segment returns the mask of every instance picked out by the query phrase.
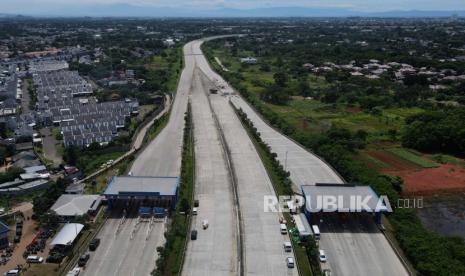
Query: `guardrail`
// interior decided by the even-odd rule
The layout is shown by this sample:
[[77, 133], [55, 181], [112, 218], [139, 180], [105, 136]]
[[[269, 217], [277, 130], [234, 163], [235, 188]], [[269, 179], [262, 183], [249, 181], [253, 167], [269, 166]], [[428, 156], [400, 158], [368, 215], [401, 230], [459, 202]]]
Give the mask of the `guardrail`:
[[395, 244], [394, 241], [392, 241], [390, 236], [385, 233], [385, 231], [380, 231], [384, 236], [397, 256], [400, 260], [403, 265], [409, 274], [409, 275], [414, 276], [418, 274], [413, 270], [412, 269], [407, 260], [405, 260], [404, 256], [400, 253]]
[[244, 235], [244, 228], [242, 218], [242, 214], [240, 208], [240, 204], [238, 192], [237, 181], [237, 175], [231, 157], [231, 151], [225, 137], [217, 116], [213, 109], [208, 93], [206, 96], [208, 101], [209, 107], [211, 110], [215, 123], [217, 129], [220, 135], [220, 141], [224, 151], [226, 157], [226, 161], [231, 182], [233, 187], [233, 191], [235, 204], [235, 208], [238, 225], [237, 226], [237, 232], [238, 238], [237, 243], [238, 251], [239, 275], [243, 276], [245, 273], [245, 266], [246, 260], [245, 256]]
[[[240, 122], [243, 128], [245, 129], [248, 136], [251, 141], [255, 140], [255, 138], [250, 135], [248, 128], [244, 124], [238, 113], [238, 110], [230, 100], [229, 103], [234, 111], [234, 112], [239, 119]], [[275, 195], [278, 195], [276, 188], [272, 180], [272, 178], [269, 172], [266, 168], [264, 165], [266, 173], [268, 177], [272, 183], [272, 187], [274, 191]], [[297, 268], [299, 276], [300, 275], [303, 275], [299, 266], [297, 257], [294, 256], [295, 266]], [[291, 239], [293, 238], [289, 236], [289, 237], [291, 241], [291, 245], [293, 248], [293, 252], [295, 252], [294, 248], [294, 244]], [[263, 163], [264, 160], [262, 158], [259, 153], [259, 156]]]

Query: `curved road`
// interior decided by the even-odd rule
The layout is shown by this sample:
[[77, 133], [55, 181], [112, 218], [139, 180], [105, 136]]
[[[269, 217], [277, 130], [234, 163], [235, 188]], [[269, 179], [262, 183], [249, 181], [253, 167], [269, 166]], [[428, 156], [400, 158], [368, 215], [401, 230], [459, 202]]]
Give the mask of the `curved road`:
[[[216, 115], [221, 131], [224, 135], [226, 144], [231, 151], [230, 156], [234, 168], [242, 219], [244, 246], [236, 250], [242, 250], [243, 256], [244, 275], [298, 275], [296, 268], [288, 270], [285, 260], [294, 254], [283, 252], [283, 242], [289, 240], [289, 236], [280, 234], [279, 223], [280, 213], [264, 213], [263, 208], [263, 202], [264, 196], [275, 195], [271, 182], [256, 150], [246, 131], [226, 98], [218, 94], [205, 96], [209, 89], [216, 87], [219, 76], [211, 70], [200, 48], [204, 40], [198, 40], [192, 45], [195, 56], [195, 64], [197, 69], [194, 73], [194, 86], [192, 98], [192, 106], [194, 118], [194, 129], [200, 124], [209, 124], [209, 129], [202, 125], [202, 130], [195, 130], [197, 144], [207, 145], [201, 141], [207, 136], [213, 137], [213, 143], [208, 148], [210, 156], [205, 161], [216, 159], [221, 152], [221, 148], [217, 144], [218, 135], [213, 125], [212, 114]], [[230, 228], [225, 231], [215, 229], [215, 233], [208, 242], [199, 240], [190, 241], [182, 274], [189, 275], [237, 275], [239, 271], [235, 267], [237, 262], [234, 258], [234, 250], [229, 241], [231, 237]], [[211, 192], [208, 196], [211, 201], [216, 202], [225, 197], [231, 199], [224, 194], [226, 190], [220, 190], [226, 183], [219, 183], [213, 181], [204, 183], [196, 183], [196, 188], [219, 192]], [[208, 218], [213, 217], [214, 221], [223, 216], [229, 217], [231, 212], [225, 212], [214, 207], [208, 210]], [[221, 167], [220, 173], [224, 173], [223, 160], [217, 160]], [[200, 201], [199, 218], [204, 210]], [[211, 227], [218, 227], [223, 230], [223, 226], [211, 223]], [[206, 252], [201, 249], [213, 248], [214, 252]], [[212, 109], [210, 111], [206, 97], [210, 100]], [[203, 230], [199, 230], [199, 236], [204, 235]], [[193, 222], [193, 227], [198, 227], [198, 223]], [[219, 255], [211, 254], [219, 250]], [[201, 163], [199, 167], [209, 166]], [[216, 207], [224, 207], [222, 204]], [[225, 219], [230, 223], [231, 219]], [[229, 194], [232, 193], [229, 187]], [[206, 258], [210, 254], [210, 259]]]
[[[165, 230], [165, 222], [156, 222], [151, 232], [148, 223], [136, 224], [137, 217], [129, 217], [123, 220], [119, 214], [108, 219], [98, 236], [101, 240], [101, 244], [96, 251], [92, 253], [88, 264], [83, 274], [91, 276], [96, 275], [113, 275], [130, 276], [149, 275], [154, 268], [158, 255], [156, 248], [163, 245], [165, 241], [163, 234]], [[180, 172], [184, 122], [184, 114], [187, 109], [188, 96], [191, 86], [195, 59], [192, 54], [192, 42], [184, 45], [185, 61], [185, 67], [181, 75], [168, 124], [134, 161], [131, 171], [136, 176], [179, 176]]]
[[[338, 217], [329, 216], [319, 225], [322, 233], [320, 244], [320, 248], [325, 250], [333, 275], [408, 275], [407, 271], [384, 236], [378, 229], [372, 219], [349, 214], [348, 221], [341, 221]], [[231, 96], [230, 100], [236, 107], [241, 108], [246, 113], [260, 133], [262, 140], [271, 147], [272, 151], [277, 153], [279, 161], [286, 167], [295, 186], [294, 189], [300, 192], [300, 185], [313, 185], [317, 183], [344, 183], [343, 179], [328, 165], [317, 156], [309, 152], [295, 142], [269, 126], [262, 119], [240, 96]], [[224, 85], [227, 90], [233, 90], [219, 75], [212, 71], [205, 60], [201, 61], [197, 60], [198, 66], [219, 85]]]

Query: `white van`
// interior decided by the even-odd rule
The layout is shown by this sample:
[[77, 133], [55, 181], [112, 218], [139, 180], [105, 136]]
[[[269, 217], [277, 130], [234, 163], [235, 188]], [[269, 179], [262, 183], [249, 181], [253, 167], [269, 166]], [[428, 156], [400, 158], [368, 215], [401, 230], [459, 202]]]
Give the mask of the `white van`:
[[283, 243], [283, 247], [285, 252], [291, 252], [292, 250], [292, 246], [291, 242], [287, 241]]
[[320, 238], [320, 231], [318, 226], [316, 225], [312, 225], [312, 228], [315, 240], [319, 240]]
[[43, 258], [41, 257], [39, 257], [35, 255], [31, 255], [27, 257], [26, 262], [29, 263], [41, 263], [43, 262]]
[[287, 234], [287, 228], [286, 224], [280, 224], [280, 230], [281, 234]]

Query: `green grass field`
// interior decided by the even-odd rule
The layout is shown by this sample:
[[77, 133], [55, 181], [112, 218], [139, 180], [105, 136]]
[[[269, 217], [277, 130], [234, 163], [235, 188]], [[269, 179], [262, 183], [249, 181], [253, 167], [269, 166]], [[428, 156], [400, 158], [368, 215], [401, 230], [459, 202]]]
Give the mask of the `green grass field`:
[[[402, 130], [406, 117], [421, 112], [422, 108], [388, 108], [383, 110], [381, 115], [375, 115], [364, 112], [356, 111], [357, 107], [349, 107], [344, 104], [339, 104], [335, 105], [323, 103], [317, 100], [309, 100], [302, 97], [293, 97], [291, 101], [285, 106], [281, 106], [264, 103], [270, 108], [291, 124], [301, 131], [312, 133], [317, 133], [326, 130], [332, 126], [342, 127], [355, 131], [362, 130], [368, 132], [368, 143], [380, 141], [392, 141], [393, 137], [388, 134], [388, 130], [394, 130], [399, 134]], [[239, 57], [254, 56], [253, 52], [239, 51], [236, 56], [231, 56], [231, 51], [225, 48], [209, 48], [215, 57], [220, 58], [223, 64], [232, 72], [239, 72], [243, 78], [242, 83], [249, 91], [258, 95], [264, 90], [264, 83], [273, 83], [273, 75], [278, 69], [275, 63], [276, 59], [259, 58], [259, 63], [266, 63], [270, 65], [270, 71], [266, 72], [260, 70], [260, 64], [249, 66], [245, 66], [240, 63]], [[331, 84], [326, 81], [324, 77], [308, 74], [308, 81], [311, 88], [317, 90], [330, 88]], [[298, 81], [295, 79], [289, 79], [289, 87], [295, 87]], [[211, 62], [214, 66], [217, 62]]]
[[367, 164], [371, 164], [378, 169], [389, 170], [394, 170], [395, 168], [384, 162], [369, 155], [365, 153], [361, 153], [360, 156], [361, 161], [362, 161]]
[[98, 169], [109, 160], [115, 160], [124, 154], [124, 152], [111, 152], [113, 153], [108, 153], [96, 155], [92, 155], [92, 158], [89, 158], [89, 159], [85, 166], [84, 171], [86, 173], [90, 173]]
[[396, 147], [397, 148], [392, 148], [386, 149], [386, 151], [398, 157], [406, 160], [421, 167], [426, 168], [431, 168], [439, 166], [440, 165], [435, 162], [427, 159], [423, 157], [418, 153], [404, 148]]

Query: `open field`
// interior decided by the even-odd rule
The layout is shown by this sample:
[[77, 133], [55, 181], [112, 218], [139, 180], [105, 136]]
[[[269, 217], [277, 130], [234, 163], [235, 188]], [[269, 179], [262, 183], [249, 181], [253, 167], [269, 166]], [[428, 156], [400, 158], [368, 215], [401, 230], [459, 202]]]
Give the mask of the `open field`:
[[383, 163], [392, 168], [392, 170], [418, 170], [422, 168], [422, 167], [406, 159], [401, 158], [398, 156], [393, 154], [387, 150], [380, 149], [378, 150], [372, 150], [367, 152], [367, 155], [376, 160], [379, 160], [379, 162]]
[[465, 191], [465, 167], [449, 164], [445, 164], [438, 167], [419, 170], [410, 170], [384, 171], [385, 173], [400, 176], [404, 181], [404, 186], [403, 193], [406, 195], [432, 195], [443, 192], [456, 192]]
[[400, 148], [396, 147], [397, 148], [391, 148], [387, 149], [387, 151], [395, 155], [408, 161], [424, 168], [431, 168], [436, 167], [439, 165], [437, 163], [427, 159], [421, 156], [421, 154], [404, 148]]
[[400, 176], [404, 182], [403, 195], [432, 195], [438, 193], [448, 192], [465, 191], [465, 167], [462, 160], [451, 156], [445, 156], [440, 158], [443, 164], [433, 161], [433, 159], [438, 160], [435, 156], [425, 155], [412, 150], [398, 147], [393, 147], [384, 149], [368, 150], [359, 154], [358, 159], [362, 161], [371, 168], [386, 174]]

